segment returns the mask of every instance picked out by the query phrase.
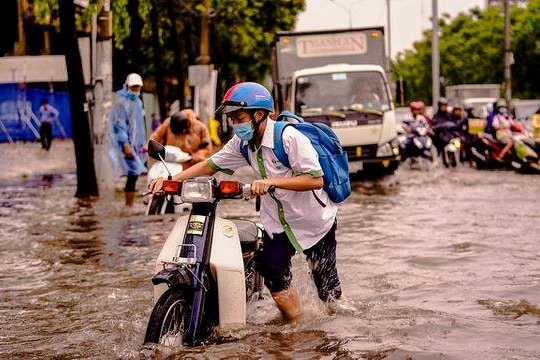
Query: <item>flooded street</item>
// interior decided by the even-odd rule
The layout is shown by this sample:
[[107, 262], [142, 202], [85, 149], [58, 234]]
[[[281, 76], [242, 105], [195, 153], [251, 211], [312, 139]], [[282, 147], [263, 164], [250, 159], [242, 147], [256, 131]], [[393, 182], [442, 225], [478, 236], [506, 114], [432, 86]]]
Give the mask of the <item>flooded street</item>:
[[[338, 264], [346, 303], [351, 309], [330, 314], [317, 300], [302, 256], [295, 257], [294, 282], [299, 289], [305, 308], [304, 317], [295, 325], [282, 324], [270, 296], [248, 307], [248, 326], [244, 331], [223, 335], [216, 343], [193, 349], [158, 348], [151, 357], [175, 359], [266, 359], [270, 358], [313, 359], [540, 359], [540, 176], [518, 174], [508, 171], [480, 171], [463, 166], [456, 169], [434, 168], [429, 171], [417, 171], [400, 167], [394, 176], [378, 181], [354, 181], [354, 195], [340, 205], [338, 232]], [[144, 217], [143, 198], [139, 198], [135, 214], [127, 214], [122, 210], [123, 196], [118, 185], [111, 194], [94, 201], [75, 200], [76, 178], [73, 166], [55, 165], [53, 156], [72, 156], [72, 146], [54, 142], [50, 154], [42, 154], [31, 144], [31, 150], [16, 161], [8, 160], [17, 154], [9, 144], [2, 144], [4, 172], [19, 165], [34, 169], [23, 176], [3, 176], [0, 185], [0, 282], [1, 293], [0, 322], [3, 330], [0, 336], [0, 359], [138, 359], [146, 356], [142, 343], [152, 304], [151, 278], [155, 260], [166, 236], [174, 224], [175, 215]], [[257, 219], [253, 201], [232, 201], [220, 203], [220, 214], [225, 217]], [[137, 186], [142, 189], [147, 180], [142, 177]]]

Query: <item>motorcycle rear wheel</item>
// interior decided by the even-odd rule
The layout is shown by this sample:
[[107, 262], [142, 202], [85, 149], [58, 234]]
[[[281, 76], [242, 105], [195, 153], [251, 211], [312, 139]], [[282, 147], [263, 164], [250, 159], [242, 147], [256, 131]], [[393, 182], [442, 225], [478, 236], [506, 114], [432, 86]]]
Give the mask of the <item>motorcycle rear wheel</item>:
[[192, 301], [186, 293], [177, 289], [173, 290], [169, 289], [162, 295], [156, 303], [150, 317], [147, 328], [144, 343], [156, 343], [169, 346], [179, 346], [183, 344], [184, 340], [184, 335], [189, 325]]

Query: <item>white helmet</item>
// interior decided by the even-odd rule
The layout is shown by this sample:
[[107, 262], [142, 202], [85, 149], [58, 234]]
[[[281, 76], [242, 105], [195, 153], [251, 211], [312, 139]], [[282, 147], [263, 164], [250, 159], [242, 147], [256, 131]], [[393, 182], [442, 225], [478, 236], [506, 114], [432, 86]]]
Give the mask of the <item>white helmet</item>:
[[139, 74], [135, 73], [132, 73], [128, 75], [125, 82], [128, 87], [133, 86], [143, 86], [143, 82], [142, 78]]

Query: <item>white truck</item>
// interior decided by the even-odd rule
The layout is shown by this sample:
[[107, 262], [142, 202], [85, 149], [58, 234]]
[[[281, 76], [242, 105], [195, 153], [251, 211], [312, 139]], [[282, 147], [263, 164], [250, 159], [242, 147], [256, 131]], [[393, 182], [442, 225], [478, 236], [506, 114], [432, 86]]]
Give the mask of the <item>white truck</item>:
[[501, 86], [498, 84], [458, 84], [460, 85], [445, 86], [445, 95], [451, 106], [457, 104], [473, 108], [473, 113], [479, 118], [486, 118], [490, 110], [490, 106], [498, 99], [500, 98]]
[[279, 111], [288, 110], [302, 117], [307, 121], [324, 123], [332, 127], [348, 154], [350, 172], [361, 172], [368, 175], [385, 175], [394, 173], [399, 165], [399, 147], [397, 137], [396, 123], [391, 91], [386, 72], [387, 65], [384, 32], [381, 27], [303, 32], [278, 32], [273, 48], [272, 55], [273, 70], [272, 74], [273, 86], [273, 94]]

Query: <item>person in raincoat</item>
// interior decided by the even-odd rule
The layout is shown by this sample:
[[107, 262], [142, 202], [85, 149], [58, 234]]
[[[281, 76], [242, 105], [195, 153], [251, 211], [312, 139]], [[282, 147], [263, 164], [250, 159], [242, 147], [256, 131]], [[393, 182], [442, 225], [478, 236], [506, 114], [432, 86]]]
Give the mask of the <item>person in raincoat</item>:
[[132, 73], [127, 76], [126, 81], [122, 89], [117, 92], [118, 97], [116, 102], [112, 107], [109, 118], [110, 126], [110, 134], [111, 138], [109, 152], [113, 172], [115, 176], [127, 176], [127, 178], [124, 190], [125, 196], [125, 205], [128, 207], [133, 207], [136, 190], [136, 183], [139, 176], [147, 171], [145, 166], [146, 154], [143, 149], [146, 143], [146, 130], [143, 105], [140, 97], [140, 93], [143, 83], [141, 76], [135, 73]]

